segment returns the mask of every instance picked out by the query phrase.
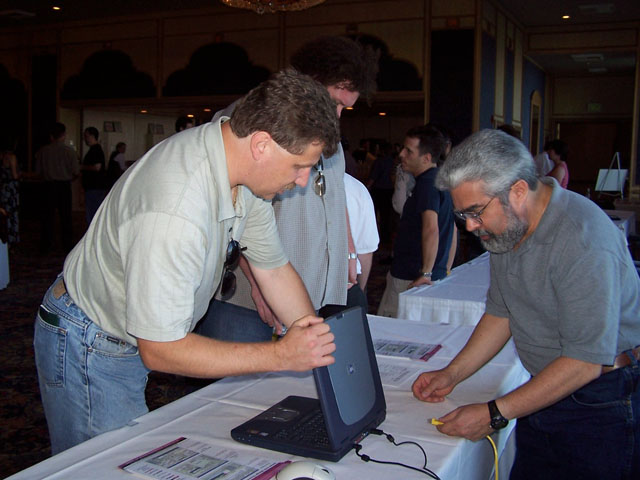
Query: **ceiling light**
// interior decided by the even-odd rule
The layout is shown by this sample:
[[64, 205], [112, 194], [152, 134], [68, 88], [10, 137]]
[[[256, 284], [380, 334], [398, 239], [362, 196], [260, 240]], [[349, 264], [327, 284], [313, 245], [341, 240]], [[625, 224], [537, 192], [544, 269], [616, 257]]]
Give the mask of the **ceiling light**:
[[61, 11], [61, 7], [57, 6], [53, 6], [52, 9], [56, 11]]
[[209, 108], [204, 108], [203, 111], [206, 112], [210, 112], [213, 111]]
[[603, 54], [597, 53], [587, 53], [583, 54], [571, 54], [572, 59], [577, 62], [600, 62], [604, 60]]
[[192, 114], [187, 114], [187, 117], [190, 118], [194, 118], [194, 115]]
[[570, 15], [564, 15], [563, 14], [562, 19], [566, 20], [571, 18]]
[[259, 14], [270, 13], [275, 13], [279, 11], [297, 11], [309, 8], [324, 2], [326, 0], [220, 0], [223, 4], [233, 7], [252, 10]]
[[144, 114], [149, 112], [145, 109], [143, 109], [139, 111], [141, 112], [139, 113], [143, 113]]
[[355, 108], [353, 107], [345, 107], [345, 110], [352, 110]]
[[379, 112], [378, 115], [381, 116], [385, 116], [387, 115], [386, 112]]

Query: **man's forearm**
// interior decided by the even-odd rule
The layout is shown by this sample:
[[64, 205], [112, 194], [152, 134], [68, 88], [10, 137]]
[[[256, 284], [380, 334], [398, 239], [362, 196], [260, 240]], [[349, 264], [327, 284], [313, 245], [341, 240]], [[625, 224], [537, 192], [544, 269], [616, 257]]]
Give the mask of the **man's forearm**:
[[450, 363], [447, 368], [454, 374], [457, 384], [472, 375], [496, 355], [504, 346], [511, 336], [508, 319], [491, 315], [485, 313], [480, 320], [469, 339], [463, 348]]
[[266, 301], [278, 319], [288, 327], [296, 320], [306, 315], [315, 315], [315, 311], [304, 284], [298, 274], [289, 262], [281, 267], [269, 270], [252, 267], [253, 274], [262, 293]]
[[497, 400], [497, 404], [503, 416], [509, 419], [521, 417], [533, 413], [561, 400], [596, 378], [601, 374], [602, 366], [566, 357], [559, 357], [544, 368], [541, 372], [519, 388]]

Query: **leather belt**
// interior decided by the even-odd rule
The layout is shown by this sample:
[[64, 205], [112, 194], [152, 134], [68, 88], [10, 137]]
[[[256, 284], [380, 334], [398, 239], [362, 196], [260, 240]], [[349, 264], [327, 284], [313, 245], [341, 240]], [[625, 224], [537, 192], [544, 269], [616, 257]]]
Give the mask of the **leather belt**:
[[62, 277], [60, 277], [54, 285], [52, 292], [55, 299], [59, 299], [61, 296], [67, 292], [66, 287], [64, 283], [64, 281]]
[[[602, 366], [602, 374], [606, 374], [619, 368], [622, 368], [631, 365], [631, 360], [627, 354], [623, 352], [616, 357], [612, 366]], [[640, 361], [640, 345], [631, 350], [631, 354], [636, 358], [636, 360]]]

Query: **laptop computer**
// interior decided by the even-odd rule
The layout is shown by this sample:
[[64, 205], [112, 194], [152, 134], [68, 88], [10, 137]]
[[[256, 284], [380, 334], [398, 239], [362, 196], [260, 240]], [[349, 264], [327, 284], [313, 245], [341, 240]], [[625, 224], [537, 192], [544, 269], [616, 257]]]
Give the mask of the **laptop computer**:
[[386, 405], [373, 345], [366, 315], [361, 307], [347, 308], [340, 306], [328, 306], [319, 311], [334, 332], [336, 348], [334, 365], [313, 369], [318, 398], [289, 396], [265, 411], [230, 431], [232, 438], [239, 442], [271, 450], [328, 461], [337, 462], [357, 443], [384, 420], [386, 415]]

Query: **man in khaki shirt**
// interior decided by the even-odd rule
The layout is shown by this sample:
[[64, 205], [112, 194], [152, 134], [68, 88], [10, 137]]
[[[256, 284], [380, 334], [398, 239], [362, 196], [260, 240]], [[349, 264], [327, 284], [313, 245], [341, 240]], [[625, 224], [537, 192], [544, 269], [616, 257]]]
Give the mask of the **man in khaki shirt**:
[[72, 211], [72, 192], [71, 183], [79, 174], [79, 160], [76, 151], [65, 144], [66, 134], [66, 128], [64, 124], [57, 122], [52, 127], [50, 133], [51, 143], [41, 148], [36, 154], [36, 172], [43, 181], [41, 202], [42, 206], [41, 215], [41, 251], [46, 252], [51, 248], [53, 239], [55, 209], [59, 211], [61, 226], [62, 246], [67, 253], [73, 248]]
[[[111, 191], [82, 239], [66, 259], [63, 273], [46, 294], [37, 316], [34, 343], [40, 386], [54, 454], [98, 434], [120, 427], [147, 412], [144, 390], [149, 369], [206, 379], [268, 371], [293, 370], [302, 371], [333, 363], [334, 342], [328, 326], [316, 315], [304, 285], [284, 254], [277, 233], [272, 207], [267, 201], [277, 193], [306, 183], [321, 154], [333, 154], [340, 139], [335, 104], [325, 89], [310, 78], [290, 70], [276, 74], [240, 100], [231, 118], [222, 117], [216, 122], [177, 133], [152, 149], [127, 171]], [[280, 342], [240, 344], [206, 338], [191, 332], [218, 288], [225, 293], [232, 291], [240, 250], [247, 259], [257, 282], [290, 331]]]

